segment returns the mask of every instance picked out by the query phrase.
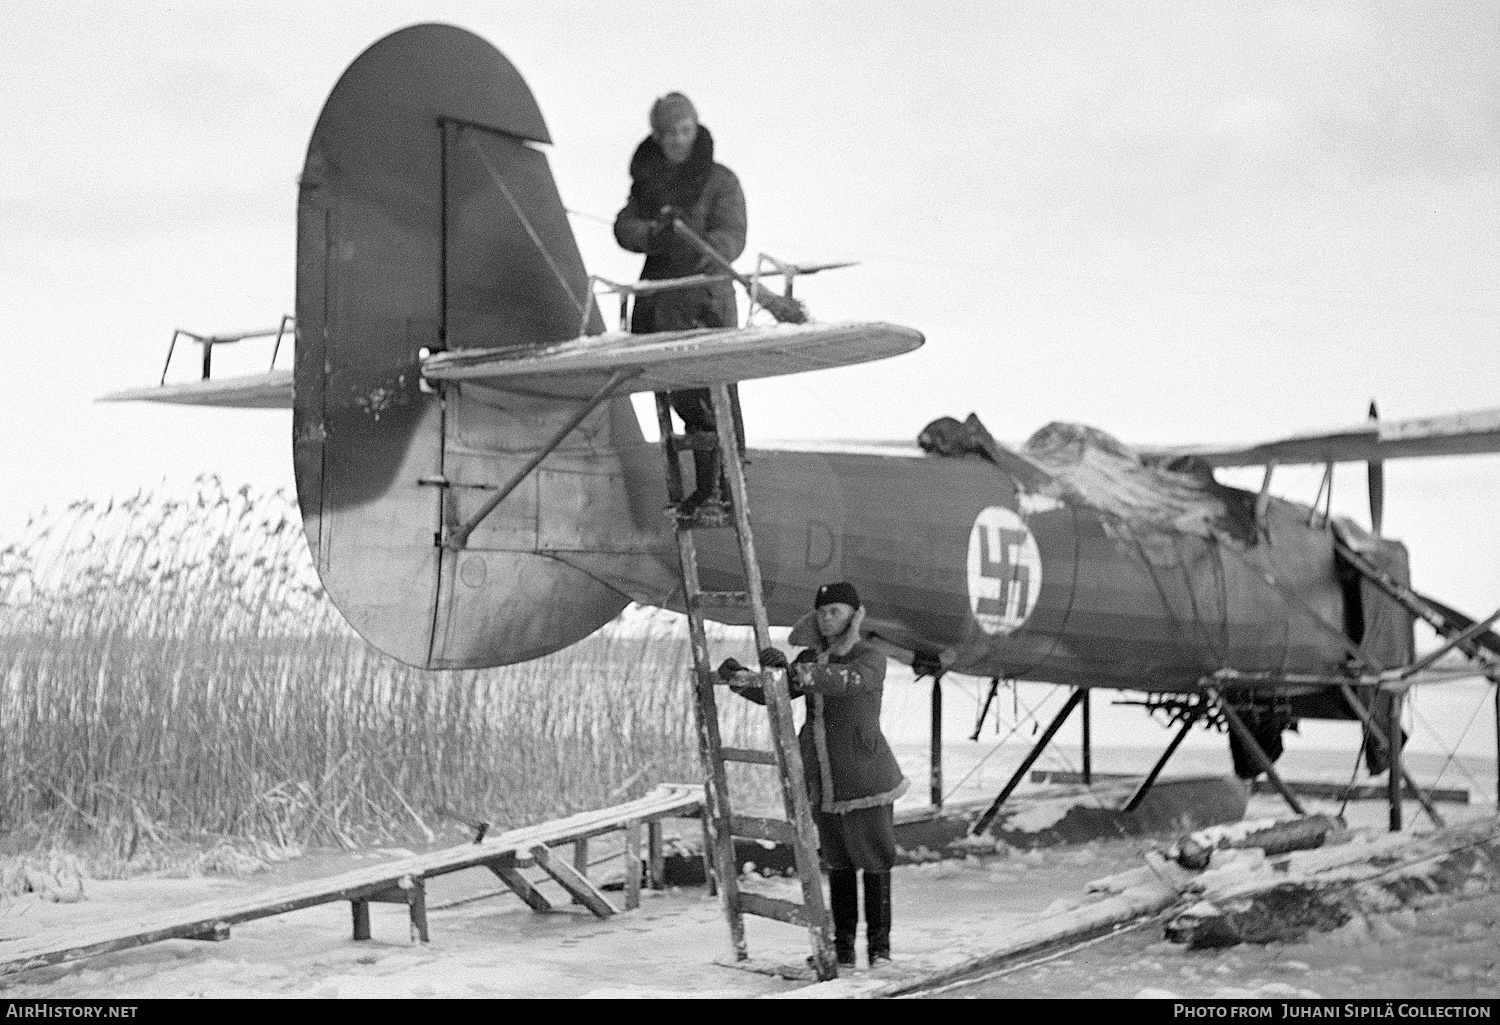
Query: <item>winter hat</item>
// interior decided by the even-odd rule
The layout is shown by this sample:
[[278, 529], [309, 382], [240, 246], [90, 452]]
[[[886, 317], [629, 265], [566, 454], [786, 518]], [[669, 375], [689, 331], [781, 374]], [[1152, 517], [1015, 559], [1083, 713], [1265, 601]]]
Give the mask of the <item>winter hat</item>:
[[863, 606], [854, 585], [845, 581], [822, 585], [819, 589], [815, 601], [815, 609], [834, 603], [843, 603], [857, 609]]
[[656, 100], [651, 109], [650, 122], [653, 132], [660, 131], [675, 125], [684, 119], [690, 117], [696, 122], [698, 118], [695, 107], [686, 96], [678, 92], [671, 92]]

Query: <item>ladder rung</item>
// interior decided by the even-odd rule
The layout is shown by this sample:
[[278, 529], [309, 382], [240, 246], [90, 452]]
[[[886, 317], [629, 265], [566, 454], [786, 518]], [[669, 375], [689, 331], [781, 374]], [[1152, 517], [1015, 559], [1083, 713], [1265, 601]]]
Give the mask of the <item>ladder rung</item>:
[[719, 446], [717, 434], [712, 432], [701, 432], [682, 435], [672, 435], [672, 441], [676, 448], [680, 450], [707, 451], [717, 450]]
[[737, 591], [699, 591], [695, 597], [696, 603], [701, 607], [723, 608], [728, 607], [749, 607], [751, 597], [747, 592]]
[[802, 904], [742, 891], [738, 895], [741, 912], [778, 920], [790, 924], [804, 927], [809, 924]]
[[678, 531], [709, 528], [732, 528], [737, 525], [732, 512], [729, 508], [718, 509], [701, 508], [689, 514], [683, 514], [670, 507], [666, 513], [675, 521]]
[[781, 819], [736, 815], [731, 815], [730, 820], [730, 831], [733, 836], [742, 838], [764, 840], [781, 844], [795, 844], [797, 840], [796, 830], [789, 821]]
[[722, 758], [727, 761], [770, 765], [774, 766], [778, 763], [774, 752], [751, 749], [728, 747], [722, 747], [721, 752]]

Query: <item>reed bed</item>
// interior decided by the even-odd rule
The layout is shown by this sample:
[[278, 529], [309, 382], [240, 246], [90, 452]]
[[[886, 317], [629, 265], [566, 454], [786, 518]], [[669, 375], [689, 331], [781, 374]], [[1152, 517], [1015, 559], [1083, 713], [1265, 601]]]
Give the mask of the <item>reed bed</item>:
[[[12, 846], [84, 838], [126, 863], [186, 839], [239, 838], [280, 847], [450, 840], [459, 828], [436, 811], [444, 806], [511, 827], [635, 797], [659, 781], [700, 779], [689, 677], [690, 653], [682, 617], [637, 606], [577, 645], [543, 659], [502, 669], [436, 673], [407, 668], [372, 649], [346, 626], [315, 580], [294, 502], [286, 494], [225, 489], [216, 477], [203, 477], [186, 496], [143, 492], [123, 501], [75, 503], [61, 512], [34, 516], [19, 540], [0, 550], [0, 832]], [[746, 703], [731, 703], [720, 717], [730, 743], [760, 743], [761, 719]], [[741, 632], [724, 629], [719, 639], [749, 647]]]

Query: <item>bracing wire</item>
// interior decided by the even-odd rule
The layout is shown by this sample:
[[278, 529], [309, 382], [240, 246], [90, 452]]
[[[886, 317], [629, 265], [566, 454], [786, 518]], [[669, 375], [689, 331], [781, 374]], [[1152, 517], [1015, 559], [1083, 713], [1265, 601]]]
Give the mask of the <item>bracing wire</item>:
[[[1488, 697], [1487, 692], [1475, 708], [1458, 739], [1450, 749], [1446, 750], [1446, 758], [1430, 786], [1436, 787], [1451, 764], [1456, 764], [1471, 785], [1478, 789], [1483, 786], [1463, 762], [1457, 759], [1458, 750], [1472, 728], [1480, 713], [1485, 707]], [[1444, 739], [1426, 719], [1419, 714], [1414, 703], [1409, 703], [1414, 724], [1419, 724], [1435, 739], [1441, 743]]]
[[580, 311], [584, 309], [584, 302], [579, 298], [567, 277], [554, 258], [527, 217], [489, 157], [474, 139], [470, 137], [468, 141], [524, 229], [564, 291]]
[[603, 224], [613, 226], [614, 222], [613, 219], [603, 217], [599, 215], [569, 207], [565, 207], [565, 212], [570, 215], [597, 222]]
[[1017, 733], [1028, 721], [1032, 721], [1051, 696], [1050, 692], [1042, 698], [1037, 705], [1027, 709], [1024, 717], [1020, 717], [1006, 734], [994, 743], [990, 750], [955, 784], [944, 795], [945, 800], [950, 797], [981, 769], [992, 756], [999, 752], [1009, 739]]

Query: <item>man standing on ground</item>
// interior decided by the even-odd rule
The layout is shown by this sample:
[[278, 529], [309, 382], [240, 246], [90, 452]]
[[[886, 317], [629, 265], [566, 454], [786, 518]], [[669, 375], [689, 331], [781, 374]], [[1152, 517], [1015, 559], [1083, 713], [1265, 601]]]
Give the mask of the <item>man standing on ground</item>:
[[[719, 271], [692, 243], [672, 228], [677, 218], [730, 262], [744, 250], [747, 224], [743, 191], [733, 171], [714, 161], [714, 139], [707, 128], [699, 123], [694, 105], [683, 94], [674, 92], [657, 99], [650, 112], [651, 133], [637, 148], [629, 165], [632, 183], [628, 201], [615, 220], [614, 235], [622, 248], [647, 255], [641, 279], [658, 280]], [[636, 333], [737, 326], [737, 305], [732, 283], [726, 281], [641, 295], [636, 300], [630, 329]], [[671, 393], [671, 403], [689, 432], [713, 433], [715, 423], [708, 389], [692, 389]], [[695, 452], [695, 492], [683, 502], [683, 513], [719, 497], [722, 468], [718, 451]]]
[[[829, 871], [830, 908], [834, 922], [836, 954], [840, 965], [854, 966], [859, 903], [859, 875], [863, 873], [868, 962], [872, 968], [890, 960], [891, 872], [895, 858], [893, 804], [909, 787], [879, 726], [886, 658], [859, 634], [865, 611], [855, 587], [846, 581], [822, 585], [814, 599], [819, 639], [790, 663], [779, 649], [767, 648], [758, 655], [762, 669], [787, 668], [791, 696], [807, 696], [810, 708], [798, 739], [810, 798], [820, 838], [821, 856]], [[739, 695], [764, 704], [764, 691], [738, 662], [730, 658], [717, 670]]]

